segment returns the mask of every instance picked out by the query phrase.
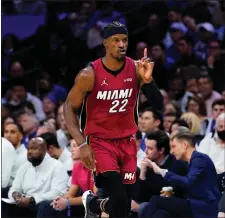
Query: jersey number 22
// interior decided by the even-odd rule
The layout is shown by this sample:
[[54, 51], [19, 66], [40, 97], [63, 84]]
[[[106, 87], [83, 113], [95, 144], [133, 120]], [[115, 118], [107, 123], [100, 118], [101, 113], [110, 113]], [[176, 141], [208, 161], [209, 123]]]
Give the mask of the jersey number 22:
[[125, 99], [121, 101], [119, 100], [115, 100], [112, 102], [112, 106], [109, 110], [109, 113], [123, 112], [126, 111], [126, 108], [125, 108], [128, 102], [128, 99]]

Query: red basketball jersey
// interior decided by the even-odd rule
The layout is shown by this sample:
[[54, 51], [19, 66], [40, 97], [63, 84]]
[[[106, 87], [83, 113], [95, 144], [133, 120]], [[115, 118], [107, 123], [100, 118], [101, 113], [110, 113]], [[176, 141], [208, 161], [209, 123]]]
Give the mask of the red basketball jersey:
[[83, 105], [83, 113], [86, 109], [85, 117], [86, 119], [84, 122], [84, 114], [81, 113], [81, 127], [85, 135], [87, 136], [91, 135], [99, 138], [107, 139], [111, 139], [122, 138], [130, 136], [136, 133], [137, 129], [137, 108], [138, 88], [138, 84], [136, 76], [136, 69], [134, 61], [126, 56], [126, 61], [123, 69], [116, 75], [111, 74], [113, 73], [108, 72], [106, 68], [104, 68], [101, 58], [91, 63], [94, 69], [95, 77], [95, 81], [94, 86], [92, 92], [88, 94]]

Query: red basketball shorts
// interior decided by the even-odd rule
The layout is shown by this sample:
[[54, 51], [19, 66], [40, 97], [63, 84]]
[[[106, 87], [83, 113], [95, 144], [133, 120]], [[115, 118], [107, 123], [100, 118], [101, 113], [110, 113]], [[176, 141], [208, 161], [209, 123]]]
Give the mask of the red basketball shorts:
[[116, 139], [110, 140], [97, 138], [93, 136], [90, 136], [90, 145], [92, 148], [95, 156], [96, 164], [96, 174], [111, 171], [116, 171], [120, 173], [123, 179], [123, 183], [126, 184], [131, 184], [135, 183], [136, 179], [137, 157], [137, 152], [136, 143], [134, 137], [129, 137], [121, 139]]

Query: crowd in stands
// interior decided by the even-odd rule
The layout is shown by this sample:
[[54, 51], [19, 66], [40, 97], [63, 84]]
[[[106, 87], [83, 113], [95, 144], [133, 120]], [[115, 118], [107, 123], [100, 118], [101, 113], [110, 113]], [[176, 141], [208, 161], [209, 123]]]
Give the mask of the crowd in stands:
[[[216, 170], [215, 174], [210, 175], [205, 179], [210, 180], [217, 179], [219, 194], [208, 193], [217, 203], [218, 217], [225, 217], [225, 28], [225, 0], [187, 0], [183, 1], [163, 0], [133, 1], [111, 0], [104, 1], [90, 0], [49, 2], [40, 0], [32, 2], [16, 1], [3, 1], [2, 12], [3, 16], [28, 14], [33, 15], [45, 15], [46, 23], [38, 27], [35, 34], [20, 40], [16, 35], [9, 33], [2, 38], [2, 99], [1, 103], [2, 157], [2, 215], [13, 217], [81, 217], [85, 215], [81, 197], [83, 192], [90, 189], [98, 196], [105, 197], [105, 193], [96, 187], [92, 172], [85, 168], [79, 160], [79, 148], [68, 132], [63, 113], [63, 104], [78, 72], [92, 61], [104, 55], [102, 28], [108, 23], [116, 20], [128, 26], [129, 34], [129, 46], [128, 55], [136, 60], [141, 59], [145, 47], [148, 47], [148, 55], [154, 62], [153, 78], [164, 98], [164, 111], [157, 111], [150, 107], [143, 93], [140, 92], [138, 130], [136, 134], [137, 154], [137, 178], [135, 194], [131, 202], [130, 216], [151, 217], [150, 205], [151, 199], [161, 195], [162, 187], [172, 186], [174, 196], [180, 199], [185, 198], [186, 194], [180, 186], [174, 186], [160, 175], [148, 164], [148, 160], [154, 161], [159, 167], [185, 177], [188, 172], [188, 164], [175, 158], [172, 151], [171, 138], [178, 129], [185, 128], [195, 135], [195, 150], [205, 154], [212, 160]], [[193, 216], [184, 212], [183, 217]]]

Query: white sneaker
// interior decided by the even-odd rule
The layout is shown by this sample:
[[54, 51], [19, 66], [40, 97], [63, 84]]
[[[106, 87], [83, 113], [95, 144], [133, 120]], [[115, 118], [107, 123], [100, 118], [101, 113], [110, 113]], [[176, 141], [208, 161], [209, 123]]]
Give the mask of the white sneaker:
[[90, 211], [89, 205], [91, 200], [93, 200], [95, 197], [94, 193], [90, 190], [86, 191], [85, 191], [82, 196], [82, 200], [85, 210], [85, 217], [83, 218], [97, 218], [100, 217], [96, 214]]

